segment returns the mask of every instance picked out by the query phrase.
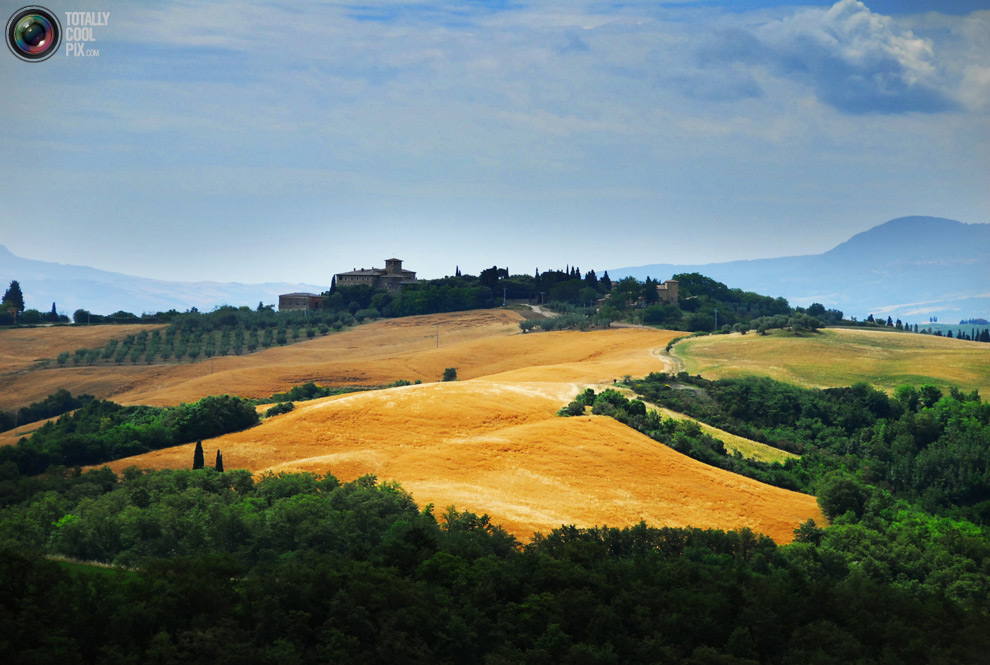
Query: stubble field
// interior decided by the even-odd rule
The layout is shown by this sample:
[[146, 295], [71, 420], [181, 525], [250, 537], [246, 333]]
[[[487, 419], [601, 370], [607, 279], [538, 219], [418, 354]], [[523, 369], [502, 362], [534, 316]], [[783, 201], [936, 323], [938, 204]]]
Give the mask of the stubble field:
[[[420, 503], [485, 513], [522, 538], [566, 524], [628, 526], [643, 520], [652, 525], [691, 526], [731, 529], [747, 526], [785, 543], [796, 526], [807, 519], [823, 520], [813, 497], [772, 487], [698, 463], [612, 420], [603, 417], [559, 418], [555, 412], [587, 385], [600, 389], [627, 374], [638, 376], [669, 369], [662, 351], [675, 332], [638, 329], [520, 334], [516, 312], [491, 310], [374, 322], [349, 331], [243, 357], [218, 359], [209, 375], [209, 360], [194, 364], [53, 369], [26, 373], [47, 378], [32, 389], [41, 397], [64, 384], [49, 377], [75, 375], [94, 394], [124, 403], [165, 405], [226, 393], [259, 398], [307, 381], [334, 385], [383, 384], [397, 379], [422, 380], [424, 384], [332, 397], [299, 404], [292, 413], [268, 419], [258, 427], [203, 442], [208, 460], [221, 448], [226, 467], [262, 472], [300, 471], [329, 472], [346, 481], [367, 474], [399, 482]], [[120, 460], [111, 465], [117, 472], [131, 465], [155, 468], [186, 468], [192, 463], [192, 444]], [[445, 367], [457, 367], [459, 382], [435, 383]], [[13, 377], [14, 384], [33, 386], [25, 377]]]

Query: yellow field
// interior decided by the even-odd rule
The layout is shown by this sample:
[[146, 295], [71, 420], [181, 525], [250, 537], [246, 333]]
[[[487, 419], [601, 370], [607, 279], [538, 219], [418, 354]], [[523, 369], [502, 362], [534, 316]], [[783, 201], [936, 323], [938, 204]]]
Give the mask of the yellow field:
[[[228, 356], [194, 363], [81, 366], [27, 371], [34, 360], [8, 365], [7, 358], [54, 357], [59, 351], [103, 344], [109, 339], [136, 332], [129, 326], [95, 326], [84, 328], [46, 328], [0, 331], [0, 347], [5, 351], [0, 369], [0, 408], [7, 409], [39, 401], [62, 386], [74, 394], [87, 393], [126, 404], [170, 405], [193, 401], [207, 395], [228, 393], [246, 397], [265, 397], [311, 380], [324, 385], [360, 385], [385, 384], [397, 379], [436, 381], [446, 366], [456, 363], [460, 377], [471, 377], [475, 363], [468, 343], [518, 331], [519, 314], [497, 310], [381, 321], [344, 332], [244, 356]], [[48, 338], [65, 336], [69, 337], [59, 343]], [[505, 368], [518, 367], [523, 359], [519, 359]], [[438, 328], [440, 349], [436, 349]]]
[[680, 341], [673, 349], [673, 353], [682, 363], [686, 371], [712, 379], [748, 375], [760, 375], [807, 387], [828, 387], [845, 386], [862, 381], [889, 391], [905, 383], [918, 385], [930, 383], [943, 387], [955, 386], [967, 392], [977, 388], [982, 395], [990, 395], [990, 345], [926, 335], [900, 334], [880, 330], [828, 329], [818, 334], [799, 337], [781, 333], [761, 337], [755, 334], [701, 337]]
[[[495, 521], [522, 538], [566, 524], [628, 526], [644, 520], [653, 525], [692, 526], [728, 529], [747, 526], [788, 543], [797, 524], [811, 518], [821, 523], [822, 516], [813, 497], [776, 488], [699, 463], [606, 417], [559, 418], [554, 413], [574, 395], [573, 373], [551, 365], [542, 382], [508, 381], [502, 376], [449, 383], [434, 383], [332, 397], [300, 404], [293, 412], [267, 420], [259, 427], [204, 442], [207, 458], [222, 449], [226, 466], [255, 470], [331, 472], [346, 481], [371, 472], [381, 479], [398, 479], [421, 505], [430, 503], [492, 515]], [[112, 463], [117, 472], [133, 464], [158, 468], [185, 467], [191, 463], [194, 445], [187, 445]], [[565, 382], [554, 381], [558, 372], [564, 374]]]
[[[75, 394], [87, 392], [76, 388], [77, 383], [74, 374], [64, 374], [72, 369], [58, 368], [54, 360], [63, 351], [73, 352], [78, 348], [94, 348], [103, 346], [110, 340], [116, 338], [120, 339], [143, 330], [161, 329], [164, 325], [96, 325], [80, 327], [71, 326], [25, 328], [12, 328], [0, 330], [0, 409], [9, 409], [43, 399], [60, 387], [65, 387]], [[51, 360], [52, 369], [40, 370], [39, 361], [47, 359]]]
[[[662, 349], [677, 333], [644, 329], [520, 334], [518, 312], [489, 310], [374, 322], [348, 331], [246, 356], [219, 359], [191, 364], [56, 368], [28, 371], [28, 365], [0, 367], [0, 379], [7, 408], [38, 400], [61, 386], [128, 404], [170, 405], [212, 394], [264, 397], [310, 380], [324, 385], [383, 384], [399, 379], [422, 380], [424, 384], [338, 396], [299, 404], [294, 412], [267, 420], [257, 428], [203, 442], [209, 459], [221, 448], [227, 467], [253, 470], [330, 472], [346, 481], [372, 472], [382, 480], [397, 480], [421, 503], [486, 513], [521, 538], [565, 524], [628, 526], [644, 520], [651, 524], [731, 529], [748, 526], [787, 543], [799, 522], [823, 518], [813, 497], [775, 488], [698, 463], [606, 417], [559, 418], [555, 412], [588, 385], [600, 390], [622, 376], [670, 370]], [[115, 471], [131, 465], [161, 468], [189, 467], [193, 446], [182, 446], [114, 462]], [[6, 339], [0, 334], [4, 350], [16, 356], [45, 336], [43, 330], [21, 340]], [[65, 349], [98, 344], [92, 328], [87, 341], [76, 338], [60, 342]], [[436, 383], [445, 367], [456, 367], [460, 382]], [[46, 339], [48, 358], [60, 344]], [[47, 334], [60, 335], [70, 331], [50, 329]], [[125, 335], [119, 327], [105, 332]]]

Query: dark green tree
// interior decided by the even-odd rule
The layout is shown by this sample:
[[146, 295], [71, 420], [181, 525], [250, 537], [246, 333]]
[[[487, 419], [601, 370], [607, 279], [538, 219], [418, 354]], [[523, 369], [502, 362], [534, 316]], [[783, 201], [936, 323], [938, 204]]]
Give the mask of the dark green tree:
[[23, 312], [25, 308], [22, 291], [17, 280], [12, 280], [2, 299], [2, 307], [4, 310], [13, 309], [17, 312]]
[[818, 502], [824, 514], [831, 520], [848, 512], [852, 512], [858, 519], [862, 516], [865, 505], [869, 497], [866, 488], [851, 475], [841, 472], [836, 472], [828, 476], [821, 482], [817, 494]]
[[204, 453], [201, 441], [197, 441], [196, 446], [194, 453], [194, 458], [192, 467], [194, 470], [199, 469], [203, 469], [205, 465]]

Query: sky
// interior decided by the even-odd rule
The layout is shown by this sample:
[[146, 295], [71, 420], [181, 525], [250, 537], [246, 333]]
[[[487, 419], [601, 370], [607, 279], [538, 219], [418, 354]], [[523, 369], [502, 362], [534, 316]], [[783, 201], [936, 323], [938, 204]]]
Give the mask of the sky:
[[[860, 232], [902, 215], [932, 215], [972, 223], [990, 223], [990, 2], [891, 0], [791, 3], [778, 0], [688, 1], [323, 2], [42, 0], [62, 23], [65, 41], [53, 58], [32, 64], [0, 51], [0, 202], [0, 243], [23, 258], [84, 265], [161, 280], [247, 282], [281, 281], [328, 285], [333, 272], [383, 265], [393, 255], [427, 279], [499, 265], [514, 274], [572, 266], [598, 270], [655, 263], [691, 264], [821, 253]], [[67, 11], [110, 12], [105, 24], [74, 32]], [[24, 3], [0, 0], [4, 21]]]

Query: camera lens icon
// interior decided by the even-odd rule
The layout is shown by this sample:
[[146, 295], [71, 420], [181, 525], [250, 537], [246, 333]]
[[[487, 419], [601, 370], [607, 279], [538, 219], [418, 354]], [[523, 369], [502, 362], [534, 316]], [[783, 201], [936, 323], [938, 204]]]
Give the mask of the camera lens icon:
[[61, 26], [54, 13], [40, 6], [29, 6], [16, 10], [7, 23], [5, 34], [8, 47], [15, 56], [26, 62], [39, 62], [47, 59], [57, 52], [62, 36]]

